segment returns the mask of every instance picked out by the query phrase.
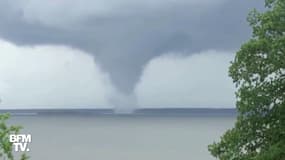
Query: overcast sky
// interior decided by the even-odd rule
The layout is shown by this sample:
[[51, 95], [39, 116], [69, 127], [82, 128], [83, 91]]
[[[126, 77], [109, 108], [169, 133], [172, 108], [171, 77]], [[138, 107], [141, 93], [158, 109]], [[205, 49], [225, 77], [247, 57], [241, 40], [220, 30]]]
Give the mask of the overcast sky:
[[228, 67], [240, 45], [250, 37], [251, 31], [246, 21], [247, 13], [253, 8], [261, 9], [263, 5], [260, 0], [245, 1], [227, 0], [145, 0], [141, 1], [125, 0], [83, 0], [79, 1], [63, 0], [0, 0], [0, 95], [2, 108], [28, 108], [45, 107], [62, 108], [79, 107], [86, 108], [95, 107], [99, 108], [106, 107], [216, 107], [234, 107], [234, 86], [228, 76]]

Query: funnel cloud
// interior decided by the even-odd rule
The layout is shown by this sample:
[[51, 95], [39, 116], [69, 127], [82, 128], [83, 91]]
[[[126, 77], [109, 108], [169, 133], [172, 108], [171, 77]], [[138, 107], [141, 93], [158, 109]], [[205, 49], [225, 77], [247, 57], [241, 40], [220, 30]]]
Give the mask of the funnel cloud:
[[[110, 82], [115, 90], [112, 94], [108, 101], [116, 106], [133, 106], [137, 105], [138, 96], [136, 95], [137, 85], [140, 81], [145, 68], [152, 60], [170, 53], [184, 57], [210, 50], [221, 51], [233, 51], [238, 49], [241, 44], [250, 36], [251, 31], [246, 21], [246, 16], [250, 9], [255, 8], [261, 9], [263, 5], [261, 1], [256, 0], [250, 1], [218, 0], [214, 1], [210, 0], [146, 0], [142, 1], [120, 0], [121, 1], [113, 0], [108, 1], [98, 0], [85, 0], [81, 1], [61, 0], [56, 1], [46, 0], [17, 0], [13, 1], [3, 0], [0, 3], [0, 38], [19, 47], [33, 47], [45, 45], [54, 46], [63, 46], [67, 47], [71, 50], [79, 50], [91, 56], [96, 64], [104, 74], [108, 74]], [[186, 105], [191, 106], [190, 102]]]

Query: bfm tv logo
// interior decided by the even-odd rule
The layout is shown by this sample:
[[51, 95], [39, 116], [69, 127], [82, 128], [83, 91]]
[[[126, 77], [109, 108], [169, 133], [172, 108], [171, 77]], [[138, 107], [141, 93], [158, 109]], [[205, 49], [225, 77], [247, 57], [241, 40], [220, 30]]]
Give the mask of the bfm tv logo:
[[19, 151], [23, 152], [26, 151], [30, 151], [29, 147], [28, 149], [28, 144], [31, 143], [32, 139], [32, 138], [31, 134], [13, 134], [9, 135], [9, 141], [13, 144], [14, 148], [14, 149], [17, 153]]

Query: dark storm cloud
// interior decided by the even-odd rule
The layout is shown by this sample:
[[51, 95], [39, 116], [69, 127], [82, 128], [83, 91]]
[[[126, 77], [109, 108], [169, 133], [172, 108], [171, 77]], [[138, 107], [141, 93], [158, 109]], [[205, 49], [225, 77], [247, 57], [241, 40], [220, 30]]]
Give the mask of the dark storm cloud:
[[[208, 6], [200, 9], [191, 7], [191, 3], [180, 3], [169, 6], [156, 7], [155, 9], [150, 9], [142, 7], [136, 8], [128, 12], [123, 11], [114, 13], [104, 12], [103, 16], [93, 13], [85, 15], [75, 23], [64, 22], [67, 20], [58, 16], [54, 17], [46, 17], [51, 20], [44, 21], [46, 16], [34, 19], [32, 14], [26, 15], [25, 11], [17, 3], [0, 1], [0, 37], [4, 38], [20, 45], [55, 44], [60, 44], [69, 45], [86, 51], [94, 55], [97, 61], [102, 67], [106, 71], [110, 73], [113, 83], [121, 90], [125, 92], [131, 92], [141, 73], [143, 66], [152, 58], [168, 52], [190, 53], [210, 49], [232, 50], [238, 48], [250, 35], [250, 29], [246, 21], [246, 17], [250, 9], [254, 7], [258, 8], [262, 8], [262, 2], [257, 0], [253, 1], [244, 1], [224, 0], [214, 7]], [[53, 18], [58, 19], [53, 23]], [[40, 9], [45, 6], [39, 6]]]

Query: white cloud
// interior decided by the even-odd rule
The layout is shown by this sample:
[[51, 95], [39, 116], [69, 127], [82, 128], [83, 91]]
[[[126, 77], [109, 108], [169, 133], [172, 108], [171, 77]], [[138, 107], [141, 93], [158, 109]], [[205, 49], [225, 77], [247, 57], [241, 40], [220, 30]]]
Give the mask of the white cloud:
[[226, 0], [218, 0], [214, 1], [210, 0], [141, 0], [137, 1], [129, 0], [107, 0], [109, 1], [101, 0], [82, 0], [78, 1], [64, 0], [18, 0], [19, 7], [23, 14], [25, 19], [31, 22], [38, 22], [55, 27], [66, 27], [72, 24], [76, 24], [77, 22], [82, 20], [91, 16], [100, 17], [105, 17], [114, 16], [121, 13], [128, 14], [132, 14], [135, 12], [144, 12], [148, 13], [148, 10], [153, 10], [157, 11], [160, 9], [170, 9], [174, 6], [183, 6], [188, 5], [190, 11], [199, 11], [205, 10], [210, 7], [216, 6], [220, 4]]
[[106, 107], [110, 105], [108, 101], [110, 95], [114, 90], [107, 74], [101, 71], [99, 67], [94, 62], [94, 58], [88, 54], [78, 50], [62, 46], [47, 46], [25, 47], [20, 47], [6, 41], [0, 40], [0, 97], [2, 101], [0, 105], [1, 108], [9, 107], [22, 108], [49, 107], [65, 108], [80, 107]]
[[233, 59], [233, 54], [211, 50], [204, 52], [191, 55], [186, 57], [184, 56], [177, 56], [177, 54], [167, 54], [156, 58], [150, 61], [146, 66], [139, 82], [136, 86], [135, 91], [138, 101], [140, 107], [216, 107], [220, 108], [229, 107], [234, 107], [234, 92], [235, 90], [231, 80], [228, 76], [228, 68], [230, 64], [229, 62]]

